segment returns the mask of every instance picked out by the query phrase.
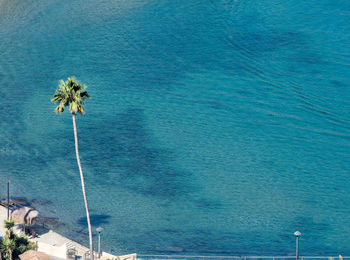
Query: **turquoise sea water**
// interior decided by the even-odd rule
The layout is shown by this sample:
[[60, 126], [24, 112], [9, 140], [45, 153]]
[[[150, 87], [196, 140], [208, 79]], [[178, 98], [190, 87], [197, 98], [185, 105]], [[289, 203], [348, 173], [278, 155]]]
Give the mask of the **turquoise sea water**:
[[50, 99], [60, 80], [75, 74], [87, 86], [92, 98], [86, 102], [87, 115], [78, 118], [81, 156], [94, 227], [101, 225], [105, 230], [102, 235], [103, 248], [118, 253], [182, 253], [205, 254], [293, 254], [295, 245], [294, 230], [303, 233], [300, 241], [301, 255], [350, 254], [350, 81], [350, 2], [345, 0], [262, 0], [172, 1], [136, 0], [0, 0], [0, 157], [1, 197], [5, 196], [5, 180], [11, 179], [12, 195], [28, 198], [43, 216], [56, 217], [59, 223], [54, 229], [86, 244], [87, 237], [80, 183], [75, 158], [73, 132], [70, 114], [56, 115]]

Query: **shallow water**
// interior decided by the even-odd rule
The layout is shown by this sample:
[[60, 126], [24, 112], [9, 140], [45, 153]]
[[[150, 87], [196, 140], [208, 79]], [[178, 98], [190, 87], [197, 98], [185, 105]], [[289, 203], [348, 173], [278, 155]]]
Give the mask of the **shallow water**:
[[78, 118], [80, 151], [94, 227], [101, 225], [105, 230], [102, 235], [103, 249], [118, 253], [175, 253], [254, 254], [293, 254], [295, 244], [294, 231], [301, 231], [301, 255], [350, 254], [350, 210], [349, 206], [350, 126], [349, 53], [350, 5], [349, 1], [246, 0], [208, 1], [60, 0], [12, 1], [0, 0], [0, 174], [5, 197], [5, 180], [10, 178], [13, 195], [36, 199], [33, 204], [47, 217], [56, 217], [60, 223], [55, 229], [83, 243], [87, 242], [82, 195], [75, 158], [72, 123], [70, 114], [54, 115], [54, 105], [49, 101], [60, 80], [74, 75], [87, 85], [92, 98], [86, 102], [87, 115]]

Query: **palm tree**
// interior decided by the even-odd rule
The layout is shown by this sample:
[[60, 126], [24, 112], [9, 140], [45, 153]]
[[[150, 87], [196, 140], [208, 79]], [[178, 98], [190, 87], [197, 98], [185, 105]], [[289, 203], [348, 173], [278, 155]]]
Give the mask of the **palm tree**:
[[12, 255], [13, 251], [16, 247], [16, 244], [14, 240], [9, 238], [10, 237], [5, 236], [1, 241], [0, 249], [4, 254], [6, 259], [11, 260], [12, 260]]
[[9, 220], [5, 220], [4, 223], [4, 228], [7, 229], [6, 234], [9, 237], [11, 237], [12, 232], [13, 232], [12, 230], [15, 225], [15, 222], [11, 219]]
[[8, 230], [12, 230], [12, 229], [15, 225], [15, 224], [14, 220], [10, 219], [11, 220], [5, 220], [4, 223], [4, 228], [6, 228]]
[[79, 154], [78, 143], [77, 129], [76, 122], [76, 113], [83, 114], [85, 113], [85, 111], [82, 105], [83, 105], [84, 100], [90, 97], [85, 90], [86, 86], [78, 82], [75, 77], [70, 77], [66, 81], [60, 80], [58, 88], [55, 93], [51, 100], [55, 103], [59, 103], [55, 110], [57, 114], [58, 113], [62, 113], [67, 106], [72, 114], [73, 124], [75, 143], [75, 147], [77, 163], [79, 168], [82, 189], [85, 205], [89, 235], [90, 252], [91, 260], [95, 259], [94, 258], [93, 249], [92, 232], [90, 220], [90, 216], [88, 207], [88, 203], [85, 189], [84, 176], [82, 170]]

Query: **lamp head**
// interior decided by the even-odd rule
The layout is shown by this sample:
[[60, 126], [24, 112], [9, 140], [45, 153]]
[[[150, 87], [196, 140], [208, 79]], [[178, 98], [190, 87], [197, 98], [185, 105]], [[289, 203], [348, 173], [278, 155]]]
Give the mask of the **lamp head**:
[[298, 231], [297, 231], [293, 234], [297, 237], [298, 237], [302, 234]]
[[102, 227], [98, 227], [97, 229], [96, 227], [96, 231], [99, 233], [103, 231], [104, 229]]

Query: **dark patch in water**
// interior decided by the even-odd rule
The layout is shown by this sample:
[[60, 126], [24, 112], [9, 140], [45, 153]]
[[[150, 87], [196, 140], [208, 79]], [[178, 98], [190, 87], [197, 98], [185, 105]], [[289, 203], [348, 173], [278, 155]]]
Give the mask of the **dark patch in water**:
[[193, 201], [197, 207], [201, 208], [207, 211], [208, 210], [214, 210], [221, 209], [223, 205], [222, 204], [221, 202], [217, 201], [215, 201], [211, 199], [201, 198], [203, 199], [200, 199]]
[[222, 103], [218, 102], [212, 102], [210, 104], [209, 102], [209, 106], [212, 108], [217, 109], [222, 109], [223, 107]]
[[31, 204], [46, 205], [51, 205], [53, 202], [49, 200], [41, 199], [33, 199], [32, 201], [31, 199]]
[[16, 204], [18, 205], [27, 206], [31, 206], [31, 201], [24, 197], [10, 197], [10, 201], [11, 201]]
[[[24, 197], [10, 197], [10, 202], [11, 202], [17, 205], [24, 206], [33, 206], [33, 204], [40, 205], [51, 205], [52, 203], [52, 201], [43, 199], [36, 199], [30, 200]], [[1, 201], [5, 203], [7, 203], [7, 198], [2, 198]]]
[[[189, 184], [183, 181], [183, 178], [189, 174], [172, 167], [173, 155], [171, 151], [156, 146], [154, 138], [147, 128], [147, 123], [142, 110], [138, 109], [129, 109], [124, 113], [118, 114], [110, 120], [104, 128], [103, 135], [99, 134], [102, 131], [95, 128], [84, 129], [97, 138], [94, 139], [94, 150], [99, 154], [91, 153], [84, 158], [84, 162], [88, 164], [88, 167], [95, 168], [100, 174], [95, 176], [97, 183], [101, 184], [105, 183], [110, 185], [112, 183], [135, 192], [150, 196], [167, 197], [181, 196], [194, 190]], [[82, 142], [81, 149], [87, 148], [91, 144]], [[106, 159], [97, 161], [93, 158], [97, 157]]]
[[60, 223], [58, 219], [58, 218], [49, 217], [39, 216], [36, 222], [36, 223], [40, 223], [40, 224], [44, 223], [50, 225], [59, 225]]
[[330, 83], [334, 86], [338, 88], [347, 88], [348, 86], [347, 84], [341, 81], [337, 80], [331, 80]]
[[285, 47], [296, 46], [304, 44], [303, 38], [301, 34], [296, 32], [289, 32], [267, 31], [260, 31], [256, 32], [231, 33], [227, 39], [231, 44], [234, 48], [239, 50], [242, 52], [250, 54], [255, 56], [261, 53], [274, 51], [280, 48]]
[[302, 57], [303, 58], [298, 61], [303, 62], [311, 64], [318, 64], [322, 62], [323, 62], [321, 58], [315, 55], [306, 55]]
[[46, 233], [50, 230], [55, 230], [61, 228], [65, 228], [66, 226], [66, 225], [58, 220], [58, 218], [51, 217], [47, 217], [39, 215], [34, 225], [30, 226], [30, 229], [33, 229], [39, 235]]
[[[108, 224], [111, 217], [110, 215], [100, 214], [94, 214], [90, 215], [90, 221], [92, 226], [97, 226], [105, 224]], [[76, 222], [80, 225], [83, 226], [87, 226], [87, 219], [86, 217], [82, 217]]]
[[175, 247], [169, 246], [171, 247], [167, 247], [163, 249], [158, 247], [155, 248], [154, 251], [161, 252], [167, 252], [171, 253], [178, 252], [183, 252], [184, 250], [184, 248], [180, 247]]
[[168, 233], [177, 234], [182, 233], [178, 230], [174, 229], [167, 228], [169, 229], [163, 229], [159, 230], [159, 232]]
[[313, 230], [319, 230], [323, 232], [326, 232], [329, 228], [329, 224], [327, 223], [317, 221], [317, 223], [312, 216], [300, 216], [295, 219], [294, 227], [300, 227], [300, 229], [302, 228], [304, 233], [309, 233], [311, 234]]

